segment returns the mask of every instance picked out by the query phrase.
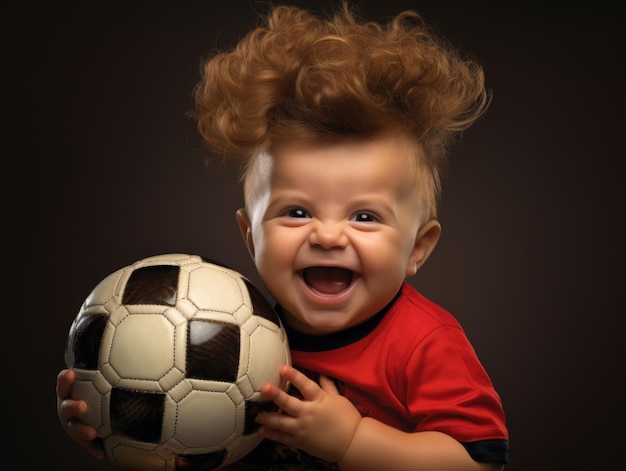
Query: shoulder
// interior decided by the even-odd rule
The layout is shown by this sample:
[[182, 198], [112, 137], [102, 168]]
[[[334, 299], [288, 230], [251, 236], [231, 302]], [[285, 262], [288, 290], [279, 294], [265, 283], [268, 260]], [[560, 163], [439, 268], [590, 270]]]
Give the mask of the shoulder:
[[405, 281], [402, 287], [401, 294], [390, 310], [391, 318], [396, 317], [396, 321], [404, 322], [421, 327], [421, 329], [434, 329], [442, 327], [462, 328], [457, 320], [451, 313], [441, 306], [423, 295], [414, 287]]
[[422, 295], [416, 288], [405, 282], [400, 295], [380, 324], [376, 333], [381, 341], [385, 342], [396, 355], [403, 355], [408, 358], [438, 357], [445, 353], [445, 357], [466, 357], [475, 355], [473, 348], [462, 326], [454, 316], [440, 305]]

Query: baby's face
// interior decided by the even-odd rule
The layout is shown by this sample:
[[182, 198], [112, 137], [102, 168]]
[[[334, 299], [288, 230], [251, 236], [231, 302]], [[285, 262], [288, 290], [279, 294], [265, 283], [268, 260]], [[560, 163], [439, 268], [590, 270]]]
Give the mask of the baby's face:
[[420, 227], [425, 211], [418, 196], [412, 163], [415, 149], [406, 139], [395, 136], [387, 136], [371, 140], [353, 140], [315, 146], [291, 144], [281, 146], [259, 156], [253, 164], [246, 199], [246, 210], [238, 212], [238, 219], [259, 273], [269, 291], [286, 311], [286, 322], [299, 331], [316, 334], [335, 332], [362, 322], [380, 310], [394, 297], [406, 276], [413, 275], [435, 246], [440, 226], [433, 220]]

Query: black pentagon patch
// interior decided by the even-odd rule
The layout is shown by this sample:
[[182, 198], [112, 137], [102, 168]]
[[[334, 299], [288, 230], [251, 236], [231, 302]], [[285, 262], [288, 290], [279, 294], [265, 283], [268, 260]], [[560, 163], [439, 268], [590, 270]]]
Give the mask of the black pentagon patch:
[[185, 455], [181, 454], [176, 457], [176, 462], [175, 467], [176, 471], [210, 471], [218, 468], [224, 461], [227, 454], [226, 450], [219, 450], [221, 451], [203, 454]]
[[253, 310], [253, 314], [269, 320], [280, 327], [280, 323], [278, 315], [265, 297], [252, 283], [245, 279], [243, 279], [244, 283], [245, 283], [251, 299]]
[[217, 266], [224, 268], [231, 269], [232, 271], [232, 268], [224, 264], [219, 261], [203, 256], [201, 256], [202, 261], [205, 263]]
[[143, 442], [156, 443], [160, 441], [164, 411], [165, 397], [164, 393], [140, 392], [117, 388], [113, 388], [111, 392], [110, 405], [109, 409], [112, 432]]
[[180, 267], [172, 265], [159, 265], [139, 268], [133, 271], [125, 287], [122, 299], [122, 304], [133, 305], [142, 304], [175, 305], [178, 286], [178, 280]]
[[229, 382], [235, 382], [238, 374], [240, 347], [240, 327], [234, 324], [208, 320], [198, 319], [188, 322], [186, 365], [186, 377], [191, 378]]
[[71, 367], [92, 370], [98, 369], [98, 361], [99, 351], [104, 331], [107, 321], [107, 316], [98, 314], [82, 316], [74, 326], [70, 348], [73, 361]]
[[274, 412], [278, 410], [278, 406], [272, 401], [264, 401], [260, 402], [252, 401], [245, 401], [245, 412], [244, 435], [248, 435], [255, 432], [261, 425], [255, 421], [257, 415], [262, 411], [270, 411]]

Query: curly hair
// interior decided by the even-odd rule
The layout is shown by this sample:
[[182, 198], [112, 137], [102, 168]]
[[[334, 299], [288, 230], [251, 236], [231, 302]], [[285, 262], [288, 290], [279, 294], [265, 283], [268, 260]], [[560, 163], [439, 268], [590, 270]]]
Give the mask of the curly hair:
[[434, 205], [440, 193], [440, 178], [450, 146], [487, 108], [489, 101], [482, 69], [475, 61], [465, 58], [445, 41], [431, 32], [417, 12], [405, 10], [384, 24], [360, 20], [344, 2], [343, 7], [327, 20], [297, 7], [276, 6], [260, 26], [247, 34], [233, 49], [215, 54], [204, 63], [201, 80], [194, 89], [195, 107], [189, 114], [197, 120], [198, 130], [212, 151], [218, 155], [249, 158], [270, 144], [300, 140], [314, 142], [351, 136], [371, 137], [393, 129], [402, 131], [418, 146], [429, 182], [429, 205]]

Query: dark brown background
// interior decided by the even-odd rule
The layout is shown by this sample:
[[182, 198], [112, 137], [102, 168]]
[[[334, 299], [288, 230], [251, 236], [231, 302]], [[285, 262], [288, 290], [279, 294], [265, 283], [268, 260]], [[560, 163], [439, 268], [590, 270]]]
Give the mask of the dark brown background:
[[[576, 470], [607, 469], [622, 461], [624, 406], [623, 263], [624, 178], [618, 168], [624, 157], [624, 41], [620, 16], [598, 2], [583, 9], [546, 2], [508, 6], [507, 2], [361, 1], [361, 14], [373, 20], [413, 7], [457, 46], [476, 56], [483, 63], [494, 98], [490, 111], [465, 137], [446, 183], [441, 215], [444, 230], [438, 249], [413, 282], [418, 288], [459, 317], [502, 397], [511, 433], [511, 471]], [[142, 257], [167, 252], [195, 252], [222, 260], [258, 282], [236, 228], [234, 213], [241, 203], [239, 185], [216, 163], [203, 168], [199, 141], [192, 122], [185, 117], [201, 56], [214, 48], [232, 44], [255, 23], [254, 8], [265, 12], [263, 2], [242, 0], [214, 1], [173, 2], [4, 2], [2, 8], [3, 90], [3, 225], [6, 285], [2, 327], [2, 416], [0, 468], [10, 470], [110, 470], [111, 464], [95, 462], [64, 434], [56, 418], [54, 385], [57, 372], [64, 366], [63, 352], [68, 328], [86, 294], [105, 275]], [[327, 11], [331, 1], [293, 1], [298, 5]]]

